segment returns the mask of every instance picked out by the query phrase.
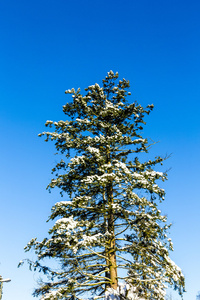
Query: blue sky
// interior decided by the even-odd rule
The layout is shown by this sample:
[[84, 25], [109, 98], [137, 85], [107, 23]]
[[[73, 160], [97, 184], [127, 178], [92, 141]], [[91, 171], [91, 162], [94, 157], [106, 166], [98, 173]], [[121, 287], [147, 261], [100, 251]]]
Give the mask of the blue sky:
[[[4, 284], [3, 300], [19, 299], [24, 300], [31, 300], [33, 288], [37, 286], [37, 277], [25, 267], [17, 269], [18, 262], [28, 255], [24, 253], [23, 248], [30, 239], [36, 236], [40, 239], [45, 237], [50, 224], [45, 224], [52, 205], [60, 199], [56, 192], [49, 194], [45, 189], [51, 178], [51, 170], [56, 160], [54, 146], [46, 143], [36, 135], [44, 130], [44, 123], [48, 119], [57, 121], [64, 118], [62, 107], [68, 99], [64, 92], [68, 88], [84, 88], [96, 82], [100, 84], [109, 70], [118, 71], [120, 76], [130, 80], [133, 101], [137, 101], [145, 106], [154, 102], [155, 109], [147, 119], [147, 125], [143, 134], [159, 143], [152, 148], [151, 154], [164, 156], [172, 153], [171, 158], [165, 162], [164, 170], [171, 168], [168, 175], [169, 180], [165, 183], [166, 200], [161, 206], [163, 213], [168, 215], [168, 220], [173, 223], [171, 234], [175, 249], [171, 256], [182, 269], [185, 275], [187, 292], [184, 296], [184, 300], [192, 300], [200, 289], [200, 260], [199, 256], [200, 242], [199, 236], [200, 228], [199, 173], [200, 165], [199, 158], [200, 136], [199, 130], [200, 90], [200, 18], [200, 2], [173, 0], [165, 1], [151, 0], [130, 1], [108, 0], [73, 0], [37, 0], [33, 1], [17, 0], [0, 1], [0, 108], [1, 136], [0, 159], [0, 202], [1, 206], [0, 213], [1, 242], [0, 251], [0, 274], [5, 278], [10, 277], [13, 281]], [[29, 252], [28, 257], [32, 258], [33, 254]], [[174, 299], [180, 299], [175, 293]]]

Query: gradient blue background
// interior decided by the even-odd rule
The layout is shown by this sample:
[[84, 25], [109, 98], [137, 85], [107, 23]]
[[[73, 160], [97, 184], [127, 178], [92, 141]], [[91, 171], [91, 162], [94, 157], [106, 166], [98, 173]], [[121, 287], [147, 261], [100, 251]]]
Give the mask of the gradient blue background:
[[[13, 281], [4, 284], [3, 300], [31, 300], [33, 288], [37, 286], [37, 276], [25, 267], [17, 269], [18, 262], [25, 257], [34, 258], [33, 253], [25, 254], [23, 248], [32, 237], [44, 238], [51, 224], [45, 224], [52, 205], [60, 199], [57, 192], [49, 194], [45, 189], [51, 178], [51, 170], [57, 158], [53, 155], [55, 151], [52, 143], [47, 144], [36, 135], [44, 130], [44, 123], [48, 119], [57, 121], [65, 117], [61, 109], [68, 99], [64, 92], [67, 88], [84, 88], [96, 82], [100, 83], [109, 70], [118, 71], [120, 76], [130, 80], [133, 102], [135, 99], [144, 106], [154, 103], [155, 109], [147, 119], [147, 124], [143, 135], [161, 142], [152, 147], [151, 156], [172, 154], [171, 158], [164, 164], [163, 171], [170, 168], [169, 179], [164, 185], [167, 194], [165, 203], [161, 205], [162, 212], [168, 215], [168, 220], [173, 223], [171, 234], [175, 249], [171, 257], [182, 269], [185, 275], [187, 292], [184, 296], [184, 300], [193, 300], [200, 289], [200, 207], [199, 186], [200, 162], [199, 158], [200, 138], [199, 128], [200, 94], [200, 1], [124, 0], [84, 0], [47, 0], [24, 1], [7, 0], [0, 2], [0, 153], [0, 274], [5, 278], [10, 277]], [[174, 293], [174, 299], [180, 299], [178, 295]]]

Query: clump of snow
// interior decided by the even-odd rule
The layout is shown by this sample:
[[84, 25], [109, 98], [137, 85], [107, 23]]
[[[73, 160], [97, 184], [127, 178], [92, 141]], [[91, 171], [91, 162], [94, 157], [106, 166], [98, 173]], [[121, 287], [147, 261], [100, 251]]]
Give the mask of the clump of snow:
[[58, 220], [57, 220], [55, 224], [60, 225], [61, 228], [62, 224], [64, 225], [64, 227], [63, 225], [64, 229], [69, 230], [73, 230], [77, 227], [77, 223], [79, 223], [73, 219], [73, 216], [71, 216], [67, 218], [62, 218]]
[[136, 292], [136, 288], [135, 288], [127, 283], [123, 284], [124, 283], [118, 283], [118, 286], [116, 290], [112, 288], [108, 288], [105, 293], [105, 300], [120, 300], [124, 298], [124, 299], [129, 300], [146, 300], [143, 298], [139, 298]]
[[[51, 291], [48, 293], [46, 293], [46, 294], [42, 296], [41, 300], [51, 300], [49, 299], [54, 300], [58, 299], [59, 293], [55, 290], [56, 291]], [[61, 294], [60, 296], [62, 296]]]

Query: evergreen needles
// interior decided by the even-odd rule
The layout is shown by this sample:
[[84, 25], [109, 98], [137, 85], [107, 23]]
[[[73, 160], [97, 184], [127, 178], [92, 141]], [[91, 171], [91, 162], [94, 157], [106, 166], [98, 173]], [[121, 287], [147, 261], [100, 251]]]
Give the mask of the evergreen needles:
[[[153, 299], [164, 300], [166, 285], [171, 285], [182, 295], [184, 288], [184, 278], [180, 270], [169, 257], [169, 250], [173, 250], [172, 242], [167, 237], [168, 226], [166, 220], [157, 207], [158, 202], [164, 200], [165, 192], [156, 182], [166, 180], [166, 174], [154, 170], [157, 164], [162, 164], [163, 159], [160, 157], [142, 162], [139, 158], [141, 152], [147, 153], [149, 145], [147, 139], [142, 137], [141, 132], [145, 123], [144, 118], [153, 109], [153, 105], [148, 105], [146, 109], [136, 103], [129, 104], [126, 99], [128, 95], [129, 82], [124, 79], [118, 81], [118, 74], [110, 71], [104, 80], [102, 88], [97, 84], [87, 87], [85, 97], [77, 90], [67, 90], [66, 94], [72, 94], [72, 101], [63, 106], [63, 111], [67, 117], [67, 121], [47, 121], [45, 126], [54, 127], [54, 131], [44, 132], [40, 135], [46, 135], [46, 141], [53, 140], [58, 152], [62, 154], [62, 160], [53, 168], [54, 177], [49, 184], [49, 188], [59, 187], [66, 200], [56, 203], [52, 210], [50, 219], [55, 221], [53, 228], [49, 232], [50, 237], [39, 242], [35, 239], [31, 240], [26, 247], [27, 252], [34, 247], [37, 257], [37, 262], [29, 262], [31, 268], [40, 270], [47, 274], [48, 282], [42, 282], [39, 288], [35, 290], [35, 295], [41, 295], [41, 300], [60, 299], [76, 300], [87, 298], [112, 298], [111, 295], [115, 295], [116, 299]], [[61, 268], [55, 270], [46, 266], [46, 258], [58, 259]]]

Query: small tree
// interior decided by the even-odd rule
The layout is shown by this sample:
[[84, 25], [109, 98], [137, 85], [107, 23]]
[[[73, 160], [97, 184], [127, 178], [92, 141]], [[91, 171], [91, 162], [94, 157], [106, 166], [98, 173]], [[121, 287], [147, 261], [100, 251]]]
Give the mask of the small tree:
[[[138, 157], [140, 153], [147, 153], [149, 145], [147, 139], [142, 137], [141, 132], [145, 123], [144, 118], [153, 109], [153, 105], [148, 105], [146, 109], [136, 103], [128, 104], [126, 99], [128, 95], [129, 81], [124, 79], [118, 81], [118, 74], [110, 71], [104, 80], [102, 88], [97, 84], [87, 87], [85, 97], [77, 90], [67, 90], [65, 94], [71, 94], [73, 101], [63, 106], [63, 111], [68, 119], [60, 122], [47, 121], [46, 126], [50, 127], [54, 126], [54, 132], [44, 132], [39, 136], [46, 135], [46, 141], [53, 140], [57, 150], [63, 157], [52, 170], [55, 175], [48, 187], [51, 189], [57, 186], [61, 191], [62, 196], [68, 195], [67, 200], [58, 202], [53, 206], [50, 220], [55, 220], [55, 224], [49, 232], [50, 237], [40, 242], [33, 238], [26, 247], [27, 252], [34, 247], [37, 257], [37, 262], [29, 262], [30, 266], [43, 272], [48, 275], [48, 282], [42, 282], [39, 288], [35, 290], [34, 296], [41, 295], [41, 299], [83, 299], [84, 295], [95, 298], [108, 298], [113, 294], [116, 298], [129, 299], [139, 298], [164, 300], [166, 284], [173, 286], [182, 295], [184, 288], [184, 278], [180, 270], [169, 257], [169, 250], [173, 250], [172, 242], [167, 237], [168, 226], [165, 218], [157, 207], [157, 202], [164, 200], [165, 191], [156, 184], [158, 180], [166, 181], [166, 174], [154, 170], [155, 165], [161, 164], [164, 160], [160, 157], [142, 162]], [[60, 264], [60, 268], [56, 270], [47, 266], [47, 262], [40, 264], [46, 258], [56, 259]]]

